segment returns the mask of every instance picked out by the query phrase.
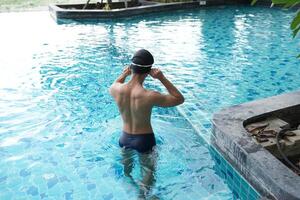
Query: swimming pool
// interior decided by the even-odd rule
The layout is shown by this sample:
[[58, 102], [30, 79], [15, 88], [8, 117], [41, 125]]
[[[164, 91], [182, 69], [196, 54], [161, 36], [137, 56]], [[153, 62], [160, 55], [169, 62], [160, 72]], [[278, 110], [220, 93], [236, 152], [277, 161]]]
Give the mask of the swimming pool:
[[[161, 68], [166, 74], [184, 92], [186, 103], [178, 108], [154, 109], [153, 123], [158, 145], [156, 180], [151, 193], [162, 199], [257, 199], [258, 195], [209, 145], [212, 113], [226, 106], [298, 89], [300, 81], [299, 60], [293, 57], [299, 53], [299, 40], [291, 40], [288, 21], [292, 19], [292, 12], [274, 9], [245, 7], [215, 7], [199, 10], [179, 11], [103, 22], [73, 23], [58, 25], [54, 23], [47, 12], [19, 13], [0, 13], [0, 22], [2, 29], [0, 40], [0, 156], [0, 199], [136, 199], [137, 191], [123, 175], [120, 153], [117, 140], [120, 133], [121, 122], [116, 107], [106, 90], [120, 72], [135, 50], [142, 47], [150, 50], [155, 58], [155, 65]], [[149, 79], [147, 87], [162, 90], [158, 83]], [[132, 173], [135, 178], [141, 177], [138, 164]]]

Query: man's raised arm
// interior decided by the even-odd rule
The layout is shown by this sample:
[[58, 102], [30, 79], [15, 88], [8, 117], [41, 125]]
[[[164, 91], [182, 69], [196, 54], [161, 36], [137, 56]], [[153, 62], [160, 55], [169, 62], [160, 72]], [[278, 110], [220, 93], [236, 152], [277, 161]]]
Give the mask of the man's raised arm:
[[124, 83], [126, 79], [126, 77], [130, 75], [131, 73], [130, 67], [126, 67], [123, 71], [121, 75], [117, 78], [111, 86], [110, 85], [109, 91], [112, 96], [114, 96], [115, 91], [118, 87], [119, 85]]
[[131, 73], [130, 67], [129, 66], [125, 68], [120, 76], [116, 79], [114, 83], [124, 83], [127, 76], [129, 76]]
[[184, 102], [184, 98], [183, 96], [177, 88], [166, 78], [160, 70], [161, 69], [154, 68], [150, 71], [150, 75], [155, 79], [157, 79], [161, 81], [161, 82], [166, 88], [169, 94], [166, 95], [158, 93], [159, 92], [154, 92], [153, 96], [154, 104], [158, 106], [165, 107], [177, 106], [178, 105], [183, 103]]

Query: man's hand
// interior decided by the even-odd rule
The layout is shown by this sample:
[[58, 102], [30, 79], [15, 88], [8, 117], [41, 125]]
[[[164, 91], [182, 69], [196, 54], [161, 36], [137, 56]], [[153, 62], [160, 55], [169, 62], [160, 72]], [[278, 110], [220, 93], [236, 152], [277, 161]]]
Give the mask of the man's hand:
[[131, 73], [131, 71], [130, 66], [126, 66], [123, 71], [123, 73], [125, 76], [129, 76]]
[[116, 84], [114, 83], [119, 83], [123, 84], [125, 81], [126, 77], [130, 75], [131, 73], [131, 71], [130, 66], [126, 66], [123, 70], [122, 74], [117, 78], [112, 86]]
[[149, 75], [155, 79], [159, 79], [159, 80], [164, 77], [164, 76], [161, 70], [157, 68], [152, 68], [149, 74], [151, 74]]
[[184, 102], [184, 98], [183, 96], [177, 88], [164, 76], [160, 69], [156, 68], [152, 68], [149, 74], [155, 79], [156, 79], [160, 80], [163, 85], [165, 86], [168, 91], [169, 94], [165, 95], [161, 94], [157, 92], [154, 92], [153, 96], [154, 100], [153, 101], [155, 102], [154, 105], [162, 107], [169, 107], [178, 105], [183, 103]]

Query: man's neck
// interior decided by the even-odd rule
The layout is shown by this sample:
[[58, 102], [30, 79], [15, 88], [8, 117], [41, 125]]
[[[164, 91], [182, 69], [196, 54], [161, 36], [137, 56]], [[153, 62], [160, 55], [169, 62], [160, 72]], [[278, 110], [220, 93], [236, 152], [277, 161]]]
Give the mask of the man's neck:
[[143, 85], [143, 83], [146, 77], [146, 75], [142, 74], [133, 74], [131, 79], [130, 82], [135, 83], [139, 83], [137, 84]]

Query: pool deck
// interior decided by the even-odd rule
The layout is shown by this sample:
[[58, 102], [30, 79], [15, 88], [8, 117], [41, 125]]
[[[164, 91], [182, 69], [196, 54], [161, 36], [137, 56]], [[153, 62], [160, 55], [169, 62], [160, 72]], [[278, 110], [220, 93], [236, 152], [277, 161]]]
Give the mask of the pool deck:
[[262, 195], [269, 199], [288, 200], [295, 200], [300, 199], [300, 177], [298, 176], [266, 150], [261, 145], [256, 143], [249, 133], [245, 130], [244, 125], [248, 123], [271, 115], [279, 117], [283, 114], [288, 115], [299, 116], [300, 104], [300, 91], [295, 91], [297, 92], [288, 93], [239, 105], [233, 106], [222, 110], [213, 116], [213, 136], [210, 138], [212, 143], [222, 154]]

